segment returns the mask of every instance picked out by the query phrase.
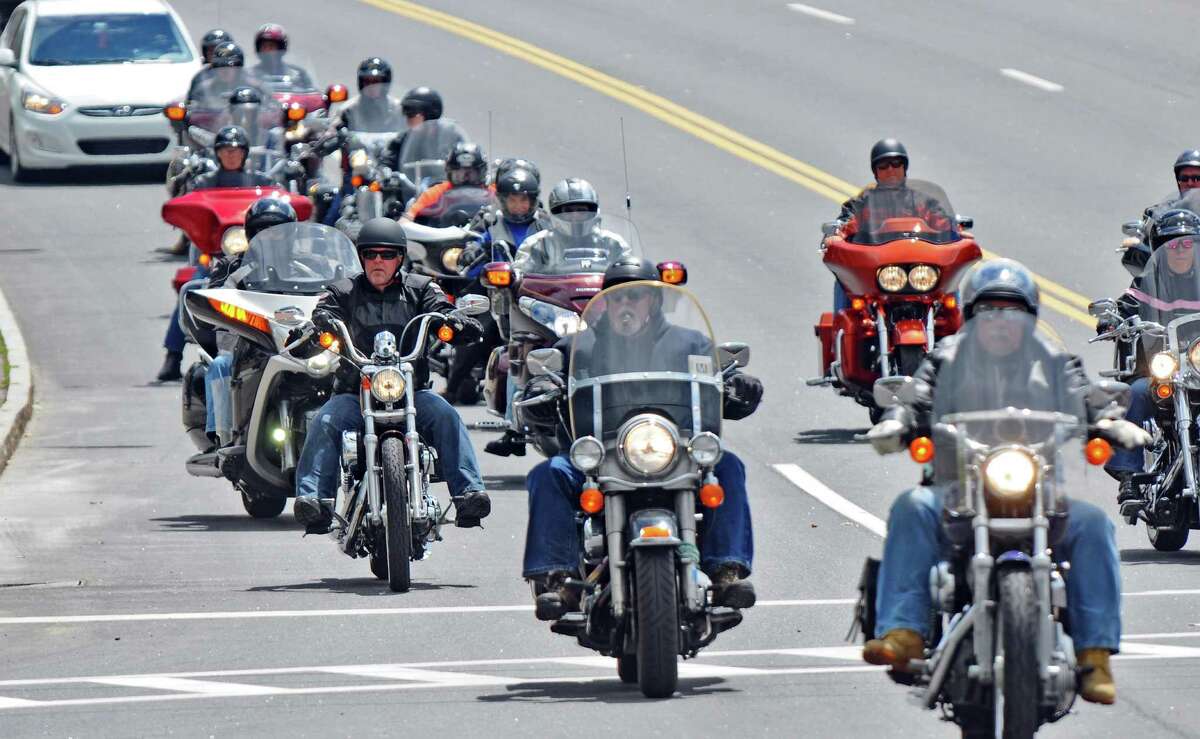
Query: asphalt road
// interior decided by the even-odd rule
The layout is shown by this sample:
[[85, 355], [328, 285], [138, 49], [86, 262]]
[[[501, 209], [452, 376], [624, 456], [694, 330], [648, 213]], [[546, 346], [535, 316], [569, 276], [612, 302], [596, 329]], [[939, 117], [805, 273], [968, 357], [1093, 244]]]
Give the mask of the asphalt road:
[[[843, 642], [862, 558], [881, 549], [871, 524], [916, 474], [910, 462], [879, 458], [852, 437], [867, 426], [866, 412], [827, 389], [803, 386], [818, 364], [811, 324], [830, 305], [831, 281], [815, 249], [821, 222], [835, 215], [839, 184], [754, 160], [753, 147], [708, 134], [678, 111], [628, 103], [630, 93], [519, 46], [515, 55], [393, 12], [398, 4], [272, 2], [176, 2], [194, 36], [219, 23], [245, 42], [262, 21], [282, 21], [323, 82], [351, 83], [358, 59], [379, 53], [396, 65], [396, 88], [429, 83], [445, 94], [448, 111], [494, 153], [537, 160], [547, 182], [573, 174], [595, 182], [606, 205], [618, 209], [625, 191], [619, 132], [623, 117], [634, 213], [647, 254], [684, 260], [720, 338], [753, 344], [751, 370], [767, 383], [766, 403], [753, 418], [728, 426], [728, 442], [748, 463], [757, 547], [755, 579], [762, 604], [685, 669], [678, 696], [655, 703], [617, 682], [612, 660], [596, 658], [533, 620], [528, 590], [519, 577], [525, 518], [524, 474], [537, 459], [482, 459], [495, 506], [485, 531], [451, 531], [429, 561], [416, 564], [413, 592], [393, 595], [370, 576], [365, 562], [340, 557], [325, 538], [302, 539], [289, 513], [272, 522], [251, 520], [227, 485], [185, 475], [182, 462], [193, 450], [179, 427], [178, 384], [154, 385], [176, 265], [152, 252], [173, 237], [157, 216], [165, 195], [157, 173], [74, 173], [19, 187], [0, 174], [0, 287], [15, 307], [36, 365], [37, 404], [32, 425], [0, 483], [0, 736], [364, 736], [418, 732], [460, 735], [663, 735], [952, 736], [955, 728], [920, 710]], [[900, 135], [912, 152], [912, 175], [944, 184], [959, 212], [975, 216], [979, 241], [1083, 296], [1115, 295], [1128, 282], [1113, 253], [1121, 223], [1171, 188], [1170, 161], [1195, 139], [1194, 7], [1184, 2], [1083, 2], [980, 4], [838, 0], [819, 6], [840, 18], [796, 12], [782, 2], [526, 0], [518, 5], [439, 0], [434, 6], [659, 95], [850, 184], [867, 179], [867, 147], [883, 135]], [[1116, 665], [1120, 702], [1110, 709], [1084, 704], [1045, 736], [1187, 736], [1197, 734], [1189, 708], [1200, 681], [1195, 544], [1173, 556], [1154, 553], [1141, 530], [1121, 525], [1126, 643]], [[867, 513], [852, 522], [776, 472], [777, 464], [794, 464]], [[1069, 315], [1047, 310], [1045, 319], [1095, 372], [1106, 365], [1109, 350], [1085, 345], [1090, 330]], [[1094, 474], [1086, 497], [1113, 510], [1114, 485]]]

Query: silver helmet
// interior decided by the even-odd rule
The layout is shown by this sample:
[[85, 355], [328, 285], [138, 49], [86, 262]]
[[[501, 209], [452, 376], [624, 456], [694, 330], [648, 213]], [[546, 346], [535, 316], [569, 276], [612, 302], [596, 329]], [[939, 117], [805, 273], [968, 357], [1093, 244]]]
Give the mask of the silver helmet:
[[579, 238], [589, 235], [599, 227], [598, 198], [595, 190], [589, 182], [579, 178], [568, 178], [557, 183], [550, 192], [547, 201], [547, 206], [552, 218], [553, 228], [564, 236]]
[[1036, 316], [1039, 310], [1040, 297], [1038, 288], [1031, 272], [1020, 263], [1010, 259], [998, 258], [980, 262], [970, 269], [964, 278], [961, 290], [964, 318], [969, 319], [973, 316], [975, 305], [982, 299], [999, 299], [1016, 301], [1024, 304], [1028, 312]]

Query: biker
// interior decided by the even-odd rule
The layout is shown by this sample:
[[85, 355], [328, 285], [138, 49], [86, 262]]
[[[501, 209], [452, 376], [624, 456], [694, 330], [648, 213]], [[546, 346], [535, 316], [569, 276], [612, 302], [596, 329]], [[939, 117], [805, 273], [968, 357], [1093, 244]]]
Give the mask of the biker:
[[278, 24], [268, 23], [260, 27], [255, 35], [254, 46], [258, 61], [251, 71], [258, 78], [287, 76], [295, 89], [315, 89], [313, 81], [302, 67], [284, 62], [284, 56], [288, 49], [288, 37], [284, 28]]
[[403, 218], [415, 221], [431, 210], [436, 210], [436, 206], [450, 190], [461, 187], [474, 188], [484, 188], [487, 175], [487, 161], [483, 151], [476, 143], [458, 142], [451, 148], [445, 160], [445, 170], [446, 180], [429, 187], [413, 200], [404, 213]]
[[1200, 187], [1200, 149], [1189, 149], [1180, 153], [1174, 163], [1173, 167], [1177, 188], [1177, 194], [1172, 193], [1157, 203], [1146, 208], [1143, 213], [1144, 221], [1154, 221], [1159, 214], [1172, 207], [1183, 196], [1189, 191]]
[[[576, 591], [564, 585], [578, 567], [579, 558], [576, 516], [585, 475], [574, 467], [565, 452], [540, 463], [528, 474], [529, 508], [522, 575], [546, 590], [536, 597], [536, 617], [540, 620], [556, 620], [579, 606]], [[753, 556], [753, 538], [743, 462], [727, 450], [713, 470], [726, 494], [724, 505], [705, 514], [700, 526], [701, 567], [712, 579], [714, 605], [736, 608], [752, 608], [757, 598], [749, 578]], [[574, 341], [575, 351], [591, 351], [594, 365], [598, 354], [642, 333], [656, 346], [696, 343], [694, 332], [664, 322], [660, 294], [636, 295], [636, 288], [625, 288], [628, 298], [613, 302], [602, 323], [576, 336], [562, 339], [555, 347], [569, 357]], [[726, 379], [723, 416], [737, 421], [754, 413], [762, 397], [762, 382], [751, 376], [737, 372]], [[624, 257], [606, 269], [603, 288], [631, 282], [660, 280], [654, 264], [636, 257]], [[614, 333], [623, 338], [614, 344], [605, 338]]]
[[234, 40], [231, 34], [223, 29], [216, 28], [209, 31], [203, 36], [201, 46], [203, 65], [211, 65], [213, 53], [217, 45], [224, 42], [233, 42]]
[[274, 182], [262, 173], [246, 170], [250, 149], [250, 142], [245, 130], [238, 126], [224, 126], [216, 135], [213, 146], [218, 165], [218, 169], [195, 178], [194, 189], [198, 190], [209, 188], [271, 186]]
[[392, 67], [387, 61], [379, 57], [368, 57], [361, 62], [357, 70], [357, 85], [359, 95], [343, 107], [339, 114], [340, 123], [337, 128], [361, 131], [384, 132], [404, 130], [405, 125], [400, 103], [389, 94], [393, 76]]
[[428, 121], [441, 120], [443, 126], [454, 131], [453, 143], [463, 142], [467, 141], [467, 135], [457, 123], [449, 119], [442, 119], [444, 106], [442, 98], [437, 91], [425, 86], [420, 86], [407, 91], [401, 101], [402, 112], [405, 120], [405, 128], [389, 144], [381, 161], [383, 165], [395, 170], [400, 169], [400, 156], [405, 141], [409, 133]]
[[[479, 324], [472, 318], [456, 314], [437, 283], [426, 277], [402, 271], [407, 245], [403, 228], [395, 221], [384, 217], [368, 220], [358, 233], [357, 248], [365, 273], [333, 284], [313, 315], [316, 325], [327, 325], [333, 317], [346, 323], [355, 346], [370, 347], [378, 331], [389, 330], [403, 340], [403, 331], [412, 317], [431, 311], [447, 315], [458, 337], [466, 341], [478, 335]], [[332, 512], [321, 499], [333, 498], [340, 481], [340, 463], [343, 432], [363, 428], [356, 376], [347, 389], [353, 390], [331, 396], [313, 420], [297, 465], [295, 516], [311, 532], [327, 532], [332, 522]], [[418, 433], [436, 450], [442, 478], [446, 480], [456, 511], [456, 526], [467, 528], [475, 526], [490, 513], [492, 503], [484, 487], [472, 445], [463, 422], [451, 406], [432, 390], [422, 389], [413, 393]], [[422, 360], [416, 364], [415, 387], [425, 388], [428, 383], [428, 364]], [[411, 347], [400, 346], [401, 351], [411, 351]]]
[[194, 77], [188, 93], [189, 104], [196, 102], [207, 105], [214, 101], [224, 101], [238, 87], [244, 85], [253, 85], [254, 79], [244, 67], [244, 53], [238, 45], [230, 40], [218, 44], [214, 49], [208, 69], [202, 70]]
[[[1033, 332], [1034, 321], [1016, 321], [1021, 315], [1039, 313], [1039, 293], [1030, 271], [1012, 260], [998, 259], [982, 262], [967, 273], [962, 291], [964, 319], [979, 321], [977, 331], [944, 338], [926, 357], [913, 377], [929, 387], [911, 406], [893, 407], [868, 433], [868, 439], [880, 454], [899, 450], [908, 439], [929, 434], [935, 404], [939, 416], [960, 411], [985, 410], [1010, 405], [1013, 394], [1042, 395], [1048, 410], [1083, 405], [1089, 383], [1079, 357], [1061, 352]], [[863, 660], [904, 673], [911, 659], [923, 659], [931, 606], [929, 574], [947, 543], [942, 526], [943, 482], [916, 488], [903, 493], [891, 506], [882, 564], [878, 576], [876, 635], [863, 648]], [[1072, 499], [1065, 533], [1054, 554], [1072, 565], [1067, 583], [1069, 619], [1079, 665], [1085, 669], [1079, 693], [1087, 701], [1110, 704], [1116, 700], [1109, 658], [1120, 646], [1120, 574], [1113, 524], [1096, 505]], [[995, 396], [981, 407], [951, 407], [969, 384], [972, 397]], [[1119, 443], [1132, 446], [1149, 440], [1144, 431], [1125, 423]], [[1030, 352], [1045, 359], [1020, 366], [1006, 366], [1006, 359], [1028, 357]], [[1089, 406], [1084, 412], [1090, 425], [1097, 421], [1098, 410]]]

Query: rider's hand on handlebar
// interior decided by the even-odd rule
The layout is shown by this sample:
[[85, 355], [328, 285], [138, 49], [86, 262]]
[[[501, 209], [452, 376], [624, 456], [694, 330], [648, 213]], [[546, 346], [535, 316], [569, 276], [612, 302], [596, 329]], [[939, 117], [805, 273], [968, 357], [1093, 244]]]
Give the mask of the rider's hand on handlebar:
[[905, 428], [903, 423], [895, 419], [886, 419], [876, 424], [867, 432], [866, 437], [878, 454], [882, 455], [899, 452], [904, 448], [903, 433]]

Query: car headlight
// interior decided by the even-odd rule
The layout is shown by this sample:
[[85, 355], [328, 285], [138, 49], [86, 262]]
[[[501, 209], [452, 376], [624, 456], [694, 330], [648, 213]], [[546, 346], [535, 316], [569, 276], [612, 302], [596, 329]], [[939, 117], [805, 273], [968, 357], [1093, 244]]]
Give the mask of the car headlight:
[[710, 432], [702, 432], [693, 438], [689, 444], [689, 454], [696, 463], [703, 467], [714, 466], [724, 453], [721, 441], [717, 435]]
[[621, 454], [625, 462], [636, 471], [644, 475], [658, 474], [667, 468], [675, 458], [677, 443], [675, 434], [665, 421], [653, 418], [644, 418], [630, 426], [625, 432], [620, 443]]
[[912, 288], [919, 292], [927, 292], [933, 289], [937, 285], [940, 274], [938, 269], [930, 265], [917, 265], [909, 270], [907, 279]]
[[558, 337], [564, 337], [586, 329], [586, 324], [576, 312], [526, 296], [519, 299], [519, 306], [522, 312], [538, 323], [553, 331]]
[[903, 268], [894, 265], [890, 265], [880, 269], [877, 274], [877, 279], [880, 286], [884, 291], [891, 292], [897, 292], [903, 289], [907, 285], [908, 279], [907, 275]]
[[452, 247], [443, 252], [442, 258], [442, 266], [449, 272], [457, 272], [458, 268], [458, 260], [463, 251], [461, 247]]
[[249, 245], [244, 227], [236, 226], [226, 230], [222, 237], [221, 246], [222, 252], [226, 255], [231, 257], [243, 253], [247, 250]]
[[1200, 338], [1199, 340], [1194, 341], [1188, 351], [1188, 359], [1194, 371], [1200, 372]]
[[371, 392], [376, 399], [384, 403], [395, 403], [403, 396], [405, 388], [405, 381], [401, 372], [393, 368], [384, 368], [375, 373], [371, 381]]
[[1169, 381], [1174, 375], [1178, 368], [1178, 361], [1174, 355], [1169, 352], [1159, 352], [1152, 357], [1149, 366], [1150, 372], [1153, 378], [1161, 382]]
[[1033, 457], [1025, 451], [1014, 449], [1008, 449], [991, 454], [983, 464], [983, 470], [985, 481], [985, 497], [989, 512], [994, 516], [1026, 516], [1033, 499], [1033, 493], [1037, 475], [1037, 465]]
[[571, 446], [569, 455], [571, 463], [579, 470], [585, 473], [591, 473], [599, 467], [604, 457], [604, 448], [602, 443], [593, 436], [584, 436], [576, 440]]
[[368, 159], [366, 151], [362, 149], [356, 149], [351, 154], [349, 159], [351, 168], [355, 170], [361, 169], [367, 165]]
[[46, 115], [57, 115], [63, 112], [67, 106], [66, 101], [31, 90], [24, 90], [21, 96], [22, 107], [28, 111]]

